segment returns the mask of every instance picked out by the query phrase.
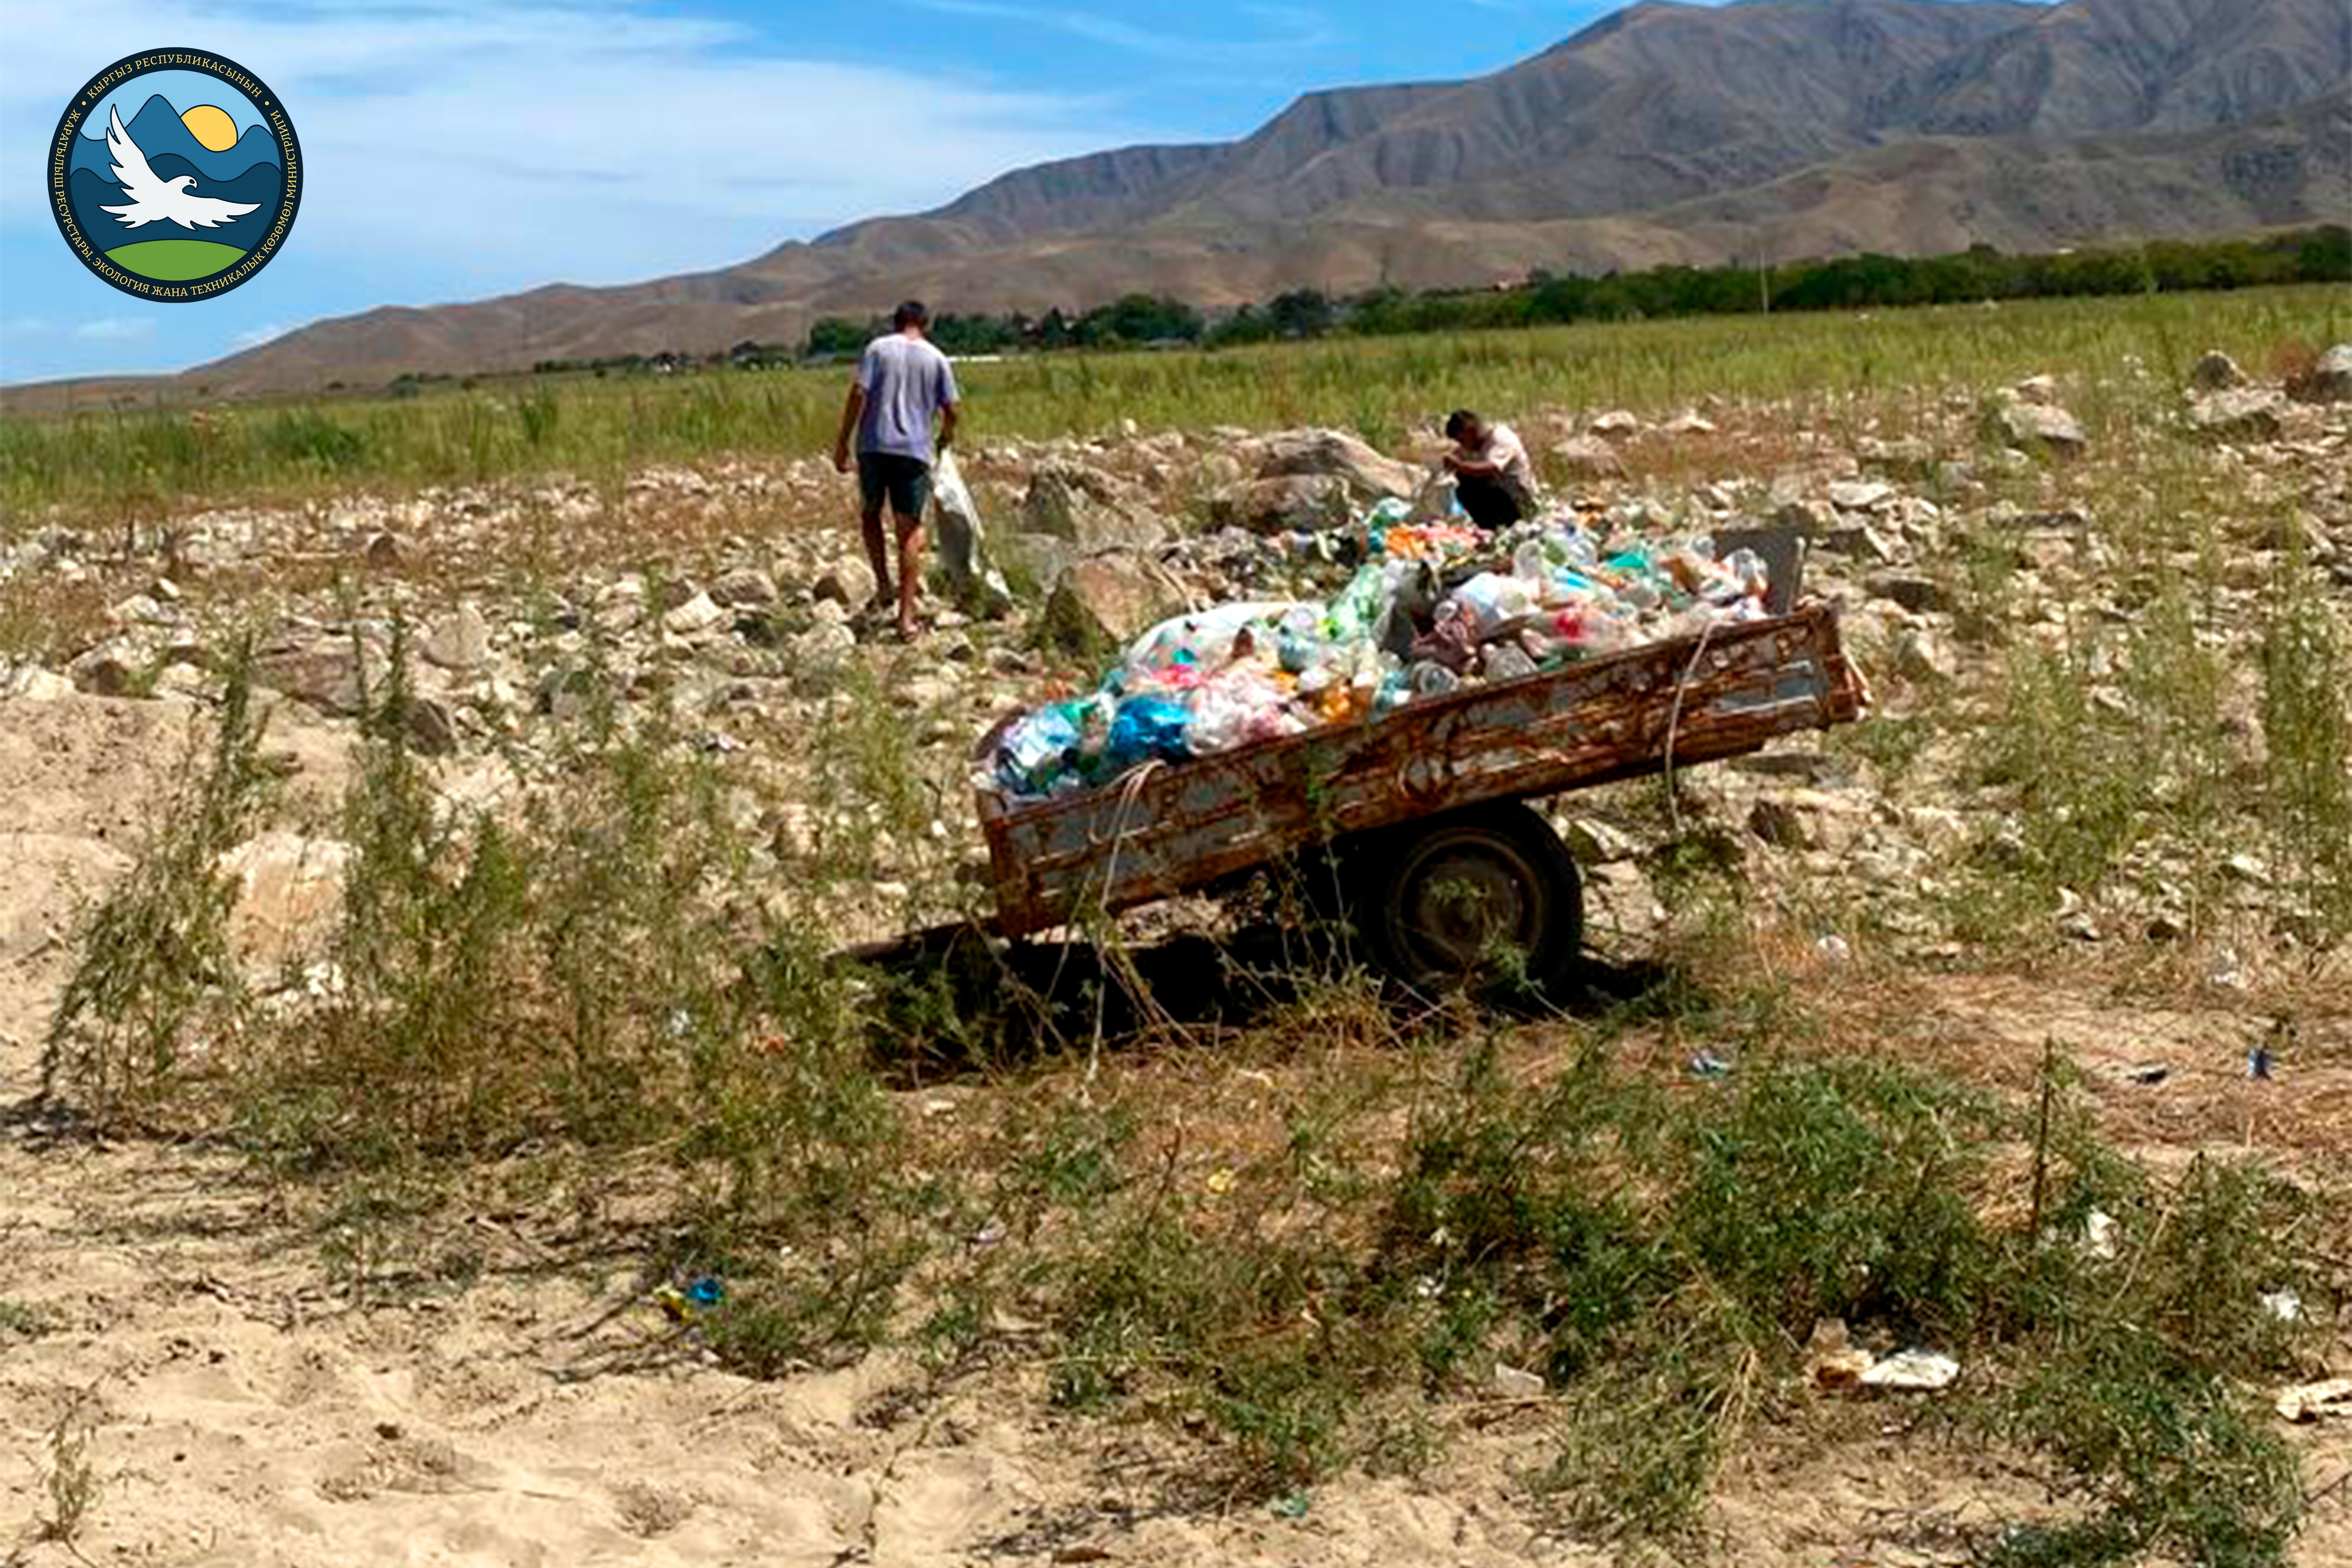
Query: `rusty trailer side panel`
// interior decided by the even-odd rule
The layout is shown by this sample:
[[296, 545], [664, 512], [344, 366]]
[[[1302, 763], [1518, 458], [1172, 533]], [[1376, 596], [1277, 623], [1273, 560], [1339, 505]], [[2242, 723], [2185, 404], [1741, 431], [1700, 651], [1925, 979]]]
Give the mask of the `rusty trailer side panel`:
[[1205, 887], [1336, 837], [1481, 803], [1539, 796], [1752, 752], [1780, 735], [1853, 721], [1863, 712], [1863, 684], [1843, 653], [1834, 609], [1818, 605], [1782, 617], [1725, 627], [1506, 684], [1413, 703], [1378, 721], [1329, 728], [1171, 767], [1146, 768], [1093, 792], [1012, 809], [983, 792], [979, 807], [991, 854], [1000, 931], [1016, 936], [1063, 923], [1078, 910], [1120, 910]]

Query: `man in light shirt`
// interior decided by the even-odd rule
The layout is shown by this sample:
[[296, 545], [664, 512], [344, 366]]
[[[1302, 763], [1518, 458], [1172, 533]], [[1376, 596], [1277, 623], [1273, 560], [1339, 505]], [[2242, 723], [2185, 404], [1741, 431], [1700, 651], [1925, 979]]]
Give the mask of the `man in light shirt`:
[[1508, 426], [1488, 423], [1470, 410], [1457, 410], [1447, 418], [1444, 435], [1455, 445], [1444, 459], [1445, 468], [1455, 478], [1457, 500], [1476, 526], [1489, 530], [1504, 529], [1533, 514], [1536, 509], [1534, 471], [1524, 445]]
[[938, 418], [937, 447], [945, 449], [952, 441], [959, 416], [959, 394], [949, 360], [927, 337], [929, 312], [921, 302], [909, 300], [897, 308], [890, 331], [866, 346], [845, 407], [835, 450], [836, 470], [850, 471], [853, 437], [860, 484], [862, 536], [877, 580], [876, 609], [893, 604], [891, 561], [882, 521], [886, 504], [895, 517], [898, 545], [896, 618], [899, 637], [911, 640], [918, 632], [915, 611], [919, 588], [922, 517], [929, 500], [934, 447], [933, 420]]

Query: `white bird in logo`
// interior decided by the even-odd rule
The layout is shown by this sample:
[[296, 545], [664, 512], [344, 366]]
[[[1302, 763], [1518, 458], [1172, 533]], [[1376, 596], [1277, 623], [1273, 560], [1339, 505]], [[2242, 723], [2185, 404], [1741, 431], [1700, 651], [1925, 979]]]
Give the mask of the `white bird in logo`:
[[130, 199], [126, 205], [102, 207], [132, 229], [151, 222], [166, 221], [205, 229], [257, 210], [260, 204], [243, 204], [190, 195], [188, 189], [195, 183], [193, 176], [184, 175], [164, 182], [155, 174], [140, 147], [130, 138], [114, 106], [110, 106], [107, 142], [114, 159], [111, 171]]

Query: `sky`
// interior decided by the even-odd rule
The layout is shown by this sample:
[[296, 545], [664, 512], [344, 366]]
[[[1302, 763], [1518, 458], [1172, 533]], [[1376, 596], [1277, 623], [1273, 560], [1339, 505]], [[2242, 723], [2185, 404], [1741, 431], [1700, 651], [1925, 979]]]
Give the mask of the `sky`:
[[[1604, 0], [911, 0], [768, 4], [741, 0], [399, 0], [348, 5], [305, 0], [0, 0], [0, 382], [177, 369], [231, 353], [315, 320], [388, 304], [444, 304], [562, 281], [602, 285], [726, 266], [861, 217], [926, 209], [1012, 167], [1134, 142], [1224, 139], [1245, 134], [1303, 89], [1380, 81], [1459, 78], [1508, 66], [1616, 7]], [[121, 57], [172, 47], [223, 54], [268, 83], [292, 114], [307, 167], [300, 211], [286, 246], [258, 276], [226, 295], [182, 304], [139, 300], [110, 288], [73, 259], [51, 218], [41, 173], [58, 114], [87, 78]]]

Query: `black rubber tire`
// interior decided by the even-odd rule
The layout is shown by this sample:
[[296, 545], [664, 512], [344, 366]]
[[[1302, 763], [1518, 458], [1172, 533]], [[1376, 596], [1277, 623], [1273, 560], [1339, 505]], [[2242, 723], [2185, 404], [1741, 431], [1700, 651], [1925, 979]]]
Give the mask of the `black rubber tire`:
[[1583, 919], [1580, 879], [1573, 858], [1545, 820], [1522, 805], [1507, 804], [1473, 808], [1371, 836], [1351, 848], [1355, 923], [1373, 961], [1399, 984], [1415, 992], [1433, 994], [1465, 990], [1500, 1001], [1525, 996], [1529, 987], [1558, 999], [1570, 994], [1580, 967]]

